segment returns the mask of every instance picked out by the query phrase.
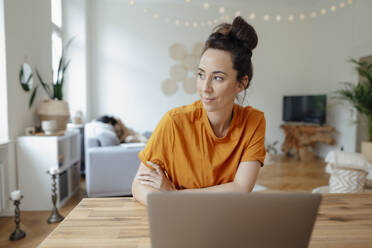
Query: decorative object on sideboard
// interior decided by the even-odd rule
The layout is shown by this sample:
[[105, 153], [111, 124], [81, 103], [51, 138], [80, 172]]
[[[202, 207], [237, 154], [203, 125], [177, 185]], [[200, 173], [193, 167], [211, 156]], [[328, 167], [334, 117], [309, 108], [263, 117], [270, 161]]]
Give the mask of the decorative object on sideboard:
[[11, 196], [9, 199], [13, 201], [15, 208], [15, 221], [16, 227], [15, 231], [11, 234], [9, 239], [13, 241], [22, 239], [23, 238], [27, 235], [26, 234], [23, 230], [20, 229], [20, 207], [19, 209], [20, 202], [23, 197], [21, 194], [20, 190], [16, 190], [12, 192], [11, 191]]
[[28, 136], [35, 135], [36, 131], [35, 127], [27, 127], [25, 130], [25, 135]]
[[62, 100], [54, 99], [46, 99], [41, 102], [37, 110], [37, 113], [41, 122], [45, 120], [56, 120], [57, 122], [57, 130], [60, 131], [64, 131], [68, 122], [70, 117], [69, 114], [69, 107], [67, 102]]
[[83, 124], [84, 120], [83, 119], [83, 112], [80, 110], [79, 110], [75, 112], [72, 119], [72, 123], [76, 125], [78, 125]]
[[42, 129], [46, 135], [50, 135], [56, 132], [57, 130], [57, 121], [55, 120], [43, 120], [42, 122], [41, 120], [41, 125]]
[[56, 167], [51, 167], [47, 172], [50, 176], [51, 174], [52, 182], [52, 199], [53, 207], [51, 213], [51, 214], [47, 220], [47, 223], [50, 224], [61, 222], [64, 218], [59, 212], [57, 207], [56, 205], [58, 194], [57, 196], [56, 184], [56, 180], [57, 176], [59, 173], [59, 169]]
[[336, 91], [335, 98], [345, 101], [351, 104], [361, 115], [367, 119], [368, 133], [368, 140], [362, 142], [362, 154], [367, 157], [368, 161], [372, 162], [372, 64], [365, 61], [358, 61], [354, 59], [350, 59], [350, 62], [356, 65], [355, 68], [359, 75], [359, 82], [360, 83], [356, 84], [348, 82], [343, 82], [344, 88]]
[[[70, 63], [70, 60], [67, 60], [65, 53], [72, 42], [74, 38], [73, 38], [68, 41], [66, 45], [62, 50], [61, 56], [59, 60], [58, 67], [56, 72], [52, 70], [52, 82], [48, 82], [43, 79], [39, 71], [36, 68], [35, 71], [41, 86], [44, 90], [49, 98], [41, 102], [37, 109], [37, 113], [39, 117], [40, 121], [47, 120], [57, 120], [57, 130], [65, 130], [70, 117], [69, 107], [67, 102], [63, 100], [63, 88], [65, 76], [65, 73]], [[38, 86], [35, 86], [29, 102], [29, 107], [31, 107], [37, 93]], [[23, 85], [21, 79], [21, 86], [27, 88], [24, 83]], [[21, 72], [24, 71], [22, 66]]]

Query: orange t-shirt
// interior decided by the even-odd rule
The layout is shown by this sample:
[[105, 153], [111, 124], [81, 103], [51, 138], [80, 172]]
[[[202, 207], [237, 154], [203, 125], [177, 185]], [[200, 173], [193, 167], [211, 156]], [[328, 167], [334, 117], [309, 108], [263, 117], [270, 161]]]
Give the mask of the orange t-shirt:
[[152, 134], [144, 150], [139, 153], [139, 157], [143, 164], [151, 168], [153, 168], [145, 163], [148, 161], [157, 164], [166, 172], [178, 189], [185, 188], [202, 188], [227, 183], [233, 181], [240, 162], [251, 161], [260, 161], [262, 166], [265, 158], [266, 152], [264, 144], [266, 123], [264, 113], [250, 106], [244, 107], [234, 103], [233, 112], [233, 117], [228, 130], [224, 137], [220, 138], [215, 135], [209, 121], [205, 110], [200, 100], [189, 105], [176, 108], [167, 112], [161, 120]]

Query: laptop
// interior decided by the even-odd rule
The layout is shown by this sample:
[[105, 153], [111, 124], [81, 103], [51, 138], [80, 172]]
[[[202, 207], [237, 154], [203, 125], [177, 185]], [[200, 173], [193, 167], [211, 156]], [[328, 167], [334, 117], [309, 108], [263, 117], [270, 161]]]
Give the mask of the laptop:
[[300, 248], [308, 246], [321, 198], [321, 194], [301, 193], [193, 193], [168, 192], [164, 193], [149, 193], [148, 198], [148, 211], [152, 248], [223, 248], [232, 247], [236, 248], [243, 247], [259, 248], [263, 247], [288, 248]]

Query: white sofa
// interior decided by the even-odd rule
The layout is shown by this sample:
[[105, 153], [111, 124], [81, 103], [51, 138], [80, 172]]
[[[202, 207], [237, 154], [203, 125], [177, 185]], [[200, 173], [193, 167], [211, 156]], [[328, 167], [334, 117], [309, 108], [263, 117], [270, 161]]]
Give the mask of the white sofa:
[[86, 186], [88, 197], [126, 196], [131, 195], [131, 188], [134, 177], [138, 169], [140, 162], [138, 155], [139, 152], [144, 149], [145, 145], [144, 143], [126, 143], [118, 145], [108, 146], [100, 146], [99, 138], [92, 136], [92, 135], [90, 122], [85, 127], [85, 164]]

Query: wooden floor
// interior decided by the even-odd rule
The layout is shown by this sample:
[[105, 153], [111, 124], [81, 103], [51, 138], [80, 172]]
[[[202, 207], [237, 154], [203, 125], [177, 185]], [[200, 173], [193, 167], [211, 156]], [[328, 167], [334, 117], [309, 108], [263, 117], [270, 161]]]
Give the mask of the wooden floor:
[[[302, 162], [287, 158], [282, 158], [274, 164], [264, 166], [261, 170], [257, 183], [268, 188], [269, 191], [306, 191], [311, 192], [313, 188], [328, 184], [328, 175], [324, 172], [325, 163], [320, 160], [309, 162]], [[13, 232], [15, 227], [13, 217], [0, 217], [0, 247], [8, 247], [15, 248], [21, 247], [28, 248], [37, 247], [58, 224], [47, 224], [46, 220], [49, 216], [50, 212], [46, 211], [21, 211], [21, 229], [26, 232], [26, 237], [18, 241], [9, 241], [9, 235]], [[82, 180], [81, 189], [60, 211], [64, 217], [80, 202], [83, 197], [86, 197], [85, 180]]]

